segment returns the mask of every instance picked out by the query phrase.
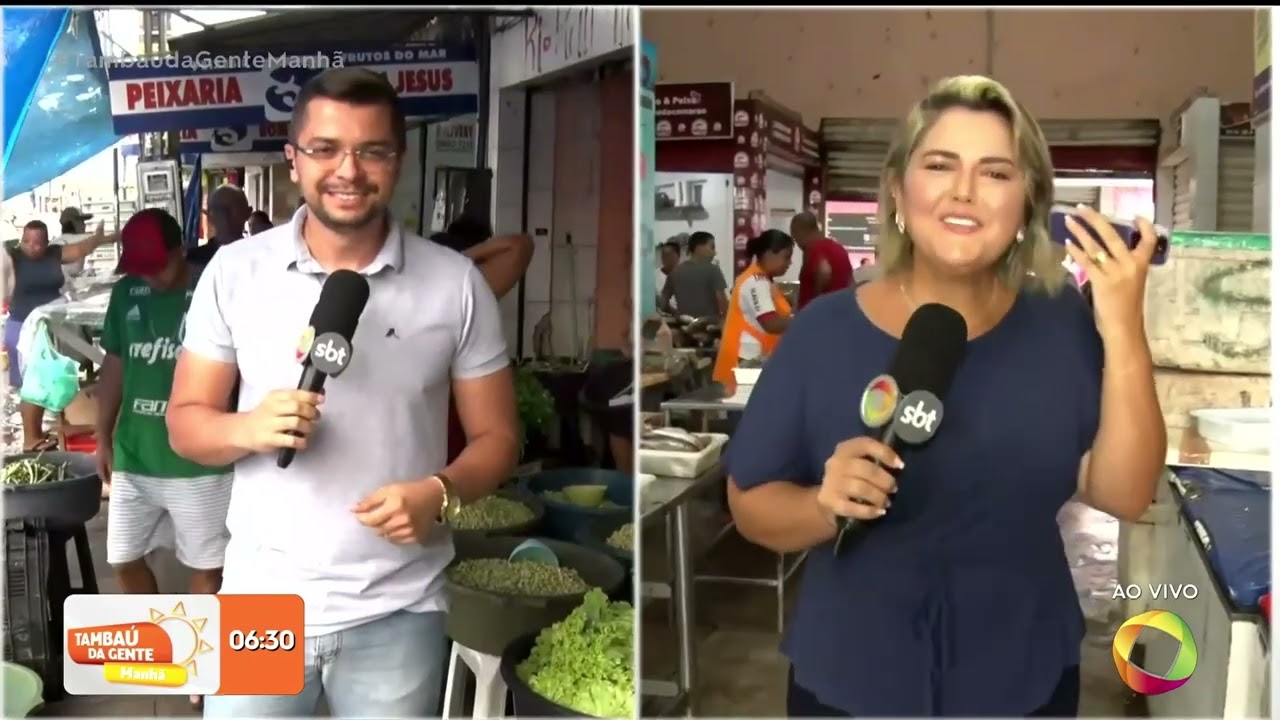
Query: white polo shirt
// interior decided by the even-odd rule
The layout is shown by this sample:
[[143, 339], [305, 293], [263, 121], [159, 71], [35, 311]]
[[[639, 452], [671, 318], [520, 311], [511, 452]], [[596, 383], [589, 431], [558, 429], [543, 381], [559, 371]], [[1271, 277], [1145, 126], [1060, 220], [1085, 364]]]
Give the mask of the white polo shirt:
[[[426, 478], [446, 465], [447, 417], [451, 380], [485, 376], [506, 367], [508, 360], [497, 301], [476, 266], [463, 255], [396, 227], [373, 263], [363, 270], [372, 290], [353, 340], [352, 363], [342, 375], [327, 382], [323, 416], [308, 444], [288, 469], [277, 469], [275, 453], [252, 455], [237, 463], [227, 525], [231, 535], [224, 571], [223, 593], [295, 593], [305, 598], [307, 635], [332, 633], [401, 611], [446, 610], [442, 572], [454, 556], [450, 534], [442, 529], [424, 545], [395, 545], [357, 521], [351, 508], [367, 494], [388, 483]], [[295, 351], [319, 296], [325, 275], [299, 235], [304, 207], [288, 223], [219, 249], [200, 279], [187, 316], [184, 350], [237, 366], [241, 375], [239, 407], [253, 409], [271, 390], [296, 388], [301, 370]]]

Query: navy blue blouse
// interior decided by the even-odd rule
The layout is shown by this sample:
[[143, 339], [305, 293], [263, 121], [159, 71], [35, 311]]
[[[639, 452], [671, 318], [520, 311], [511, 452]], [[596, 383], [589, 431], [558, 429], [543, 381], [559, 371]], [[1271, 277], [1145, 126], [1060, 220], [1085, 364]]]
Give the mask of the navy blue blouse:
[[[927, 446], [899, 451], [905, 463], [891, 509], [853, 550], [834, 558], [830, 542], [812, 550], [806, 562], [800, 592], [781, 647], [792, 664], [796, 683], [812, 692], [820, 702], [856, 716], [1024, 715], [1048, 702], [1064, 670], [1079, 664], [1084, 624], [1055, 515], [1076, 490], [1079, 461], [1092, 444], [1099, 420], [1103, 347], [1082, 296], [1067, 288], [1054, 297], [1023, 291], [997, 327], [971, 342], [945, 401], [945, 413], [937, 434]], [[820, 484], [824, 462], [839, 442], [868, 432], [859, 416], [860, 396], [870, 379], [888, 369], [898, 341], [870, 323], [850, 291], [822, 296], [797, 316], [761, 375], [734, 434], [725, 462], [733, 479], [743, 490], [781, 478], [805, 485]]]

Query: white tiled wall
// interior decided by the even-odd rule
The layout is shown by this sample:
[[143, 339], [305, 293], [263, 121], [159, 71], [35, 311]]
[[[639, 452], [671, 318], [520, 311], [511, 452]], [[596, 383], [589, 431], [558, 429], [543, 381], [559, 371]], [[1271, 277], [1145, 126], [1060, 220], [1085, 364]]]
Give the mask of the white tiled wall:
[[[525, 96], [527, 91], [523, 88], [508, 88], [494, 93], [494, 121], [490, 122], [489, 138], [492, 142], [489, 153], [490, 165], [494, 168], [493, 223], [495, 232], [500, 234], [518, 232], [522, 229], [523, 183], [523, 171], [525, 111]], [[519, 294], [513, 290], [500, 300], [505, 336], [509, 352], [514, 355], [516, 351], [519, 305]], [[532, 320], [526, 319], [524, 353], [531, 352]], [[534, 259], [526, 276], [526, 293], [531, 284], [538, 254], [535, 243]]]
[[422, 126], [413, 126], [406, 131], [405, 149], [401, 156], [401, 168], [400, 175], [389, 202], [389, 209], [393, 217], [404, 227], [421, 234], [425, 226], [424, 221], [423, 185], [425, 178], [421, 149], [425, 130]]
[[[772, 169], [767, 169], [765, 180], [766, 203], [768, 208], [770, 228], [788, 232], [791, 218], [804, 207], [804, 192], [803, 179], [795, 176]], [[787, 281], [798, 281], [802, 257], [802, 253], [797, 247], [793, 252], [793, 258], [791, 266], [781, 279]]]
[[534, 355], [533, 337], [534, 327], [550, 307], [552, 274], [551, 243], [554, 232], [554, 189], [556, 104], [554, 94], [544, 89], [531, 90], [529, 132], [528, 174], [526, 191], [528, 200], [527, 215], [527, 231], [533, 238], [535, 247], [530, 266], [525, 277], [525, 305], [524, 350], [527, 356]]
[[[573, 264], [577, 273], [579, 336], [590, 339], [594, 324], [590, 308], [596, 282], [599, 193], [599, 103], [593, 86], [571, 90], [574, 104], [560, 105], [570, 116], [557, 138], [557, 95], [562, 89], [545, 86], [551, 80], [630, 46], [634, 41], [635, 8], [541, 8], [524, 20], [495, 34], [491, 46], [490, 122], [486, 139], [489, 162], [494, 174], [493, 217], [497, 233], [521, 230], [521, 207], [527, 190], [529, 203], [526, 230], [534, 237], [535, 251], [525, 279], [524, 354], [530, 357], [534, 352], [532, 340], [535, 324], [554, 305], [555, 351], [564, 355], [574, 352], [573, 315], [569, 307], [569, 254], [564, 248], [566, 234], [571, 235], [577, 249]], [[515, 353], [519, 294], [512, 291], [501, 303], [507, 342]], [[523, 187], [525, 93], [532, 93], [529, 144], [528, 188]], [[556, 242], [554, 304], [552, 300], [552, 242]]]
[[[558, 356], [585, 357], [592, 345], [597, 280], [600, 190], [600, 85], [575, 83], [555, 88], [554, 184], [551, 240], [549, 250], [552, 262], [551, 292], [553, 332], [553, 353]], [[531, 187], [531, 208], [539, 203]]]
[[[655, 186], [684, 182], [702, 182], [702, 205], [707, 217], [689, 222], [679, 217], [663, 214], [654, 222], [654, 241], [660, 243], [680, 234], [690, 234], [697, 231], [710, 232], [715, 238], [715, 259], [725, 276], [726, 286], [733, 286], [733, 216], [731, 184], [733, 175], [726, 173], [705, 173], [659, 172], [655, 174]], [[661, 261], [656, 254], [655, 260]]]

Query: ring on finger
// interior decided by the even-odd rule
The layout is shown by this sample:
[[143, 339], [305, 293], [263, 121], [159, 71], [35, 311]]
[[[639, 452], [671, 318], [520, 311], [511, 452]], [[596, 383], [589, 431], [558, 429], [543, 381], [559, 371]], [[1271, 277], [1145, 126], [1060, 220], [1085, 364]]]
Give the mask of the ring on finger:
[[1110, 258], [1109, 254], [1104, 251], [1100, 251], [1093, 255], [1091, 259], [1096, 266], [1103, 267]]

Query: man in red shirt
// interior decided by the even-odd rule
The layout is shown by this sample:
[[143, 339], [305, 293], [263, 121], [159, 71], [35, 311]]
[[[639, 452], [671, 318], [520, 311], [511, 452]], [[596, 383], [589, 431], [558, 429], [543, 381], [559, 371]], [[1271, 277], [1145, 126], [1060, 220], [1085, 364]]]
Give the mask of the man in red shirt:
[[795, 215], [790, 222], [790, 233], [802, 252], [802, 261], [798, 299], [798, 311], [822, 294], [847, 288], [852, 284], [853, 270], [848, 254], [844, 247], [836, 241], [825, 236], [816, 217], [810, 212], [802, 212]]

